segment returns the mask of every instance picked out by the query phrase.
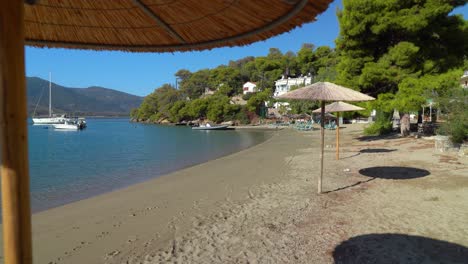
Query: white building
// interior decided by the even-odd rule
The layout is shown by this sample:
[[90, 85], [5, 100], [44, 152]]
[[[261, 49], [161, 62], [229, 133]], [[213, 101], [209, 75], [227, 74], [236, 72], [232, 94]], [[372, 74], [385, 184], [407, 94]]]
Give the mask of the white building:
[[462, 77], [461, 76], [460, 84], [461, 84], [463, 88], [468, 88], [468, 71], [465, 71]]
[[246, 82], [243, 86], [243, 94], [252, 93], [257, 92], [258, 91], [256, 83], [252, 82]]
[[279, 96], [286, 93], [290, 91], [292, 86], [299, 86], [308, 85], [312, 83], [312, 77], [310, 76], [306, 76], [295, 78], [289, 78], [291, 77], [285, 78], [284, 76], [279, 80], [275, 81], [275, 88], [274, 97]]
[[[276, 97], [286, 93], [290, 91], [292, 86], [299, 86], [310, 85], [312, 82], [312, 77], [310, 76], [303, 76], [296, 78], [289, 78], [291, 77], [286, 78], [285, 78], [284, 74], [281, 79], [276, 81], [275, 82], [275, 88], [274, 97]], [[273, 108], [279, 109], [281, 106], [285, 106], [288, 111], [291, 111], [290, 104], [286, 102], [277, 102], [273, 104]]]

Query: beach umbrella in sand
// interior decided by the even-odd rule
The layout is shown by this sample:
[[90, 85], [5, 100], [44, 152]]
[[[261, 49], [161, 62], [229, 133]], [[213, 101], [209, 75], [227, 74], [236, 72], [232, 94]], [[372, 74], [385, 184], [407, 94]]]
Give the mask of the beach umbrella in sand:
[[280, 99], [306, 100], [313, 101], [320, 101], [321, 103], [321, 147], [321, 157], [320, 176], [318, 180], [318, 193], [322, 192], [323, 163], [324, 155], [324, 130], [325, 108], [325, 103], [328, 101], [365, 101], [374, 100], [375, 98], [342, 86], [327, 82], [319, 82], [306, 86], [284, 94], [277, 97]]
[[201, 0], [160, 1], [148, 0], [126, 0], [104, 1], [82, 0], [67, 1], [61, 0], [6, 0], [0, 2], [0, 93], [0, 129], [2, 192], [3, 227], [5, 263], [32, 263], [29, 191], [29, 176], [27, 142], [27, 116], [24, 59], [24, 45], [99, 50], [116, 50], [138, 52], [168, 52], [210, 49], [215, 47], [245, 45], [286, 32], [301, 24], [314, 21], [317, 15], [326, 10], [331, 0], [273, 0], [247, 1]]
[[[336, 102], [326, 105], [325, 108], [325, 112], [327, 113], [336, 112], [337, 114], [337, 119], [336, 140], [336, 158], [338, 161], [339, 157], [339, 144], [340, 136], [339, 129], [340, 131], [339, 118], [339, 112], [343, 112], [360, 111], [365, 109], [354, 105], [353, 105], [339, 101], [340, 102]], [[313, 113], [321, 113], [321, 108], [319, 108], [315, 110], [314, 109]]]

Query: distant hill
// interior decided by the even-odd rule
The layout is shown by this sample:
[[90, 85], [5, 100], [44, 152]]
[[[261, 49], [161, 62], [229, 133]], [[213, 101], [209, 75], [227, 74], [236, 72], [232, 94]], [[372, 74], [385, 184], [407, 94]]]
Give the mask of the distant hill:
[[[139, 107], [144, 97], [137, 96], [114, 90], [100, 87], [78, 88], [65, 87], [52, 82], [52, 107], [54, 113], [64, 113], [77, 115], [96, 116], [129, 116], [130, 109]], [[48, 89], [49, 81], [35, 77], [27, 77], [28, 114], [33, 115], [37, 104], [36, 115], [48, 115], [49, 96]]]

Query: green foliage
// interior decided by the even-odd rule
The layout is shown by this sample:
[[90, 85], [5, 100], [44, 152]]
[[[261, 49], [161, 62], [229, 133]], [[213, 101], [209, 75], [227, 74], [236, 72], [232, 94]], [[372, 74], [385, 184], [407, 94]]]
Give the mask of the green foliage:
[[191, 99], [197, 98], [201, 96], [205, 90], [205, 88], [210, 88], [209, 82], [210, 72], [208, 69], [204, 69], [188, 75], [191, 76], [185, 79], [182, 79], [179, 86], [182, 93]]
[[137, 118], [138, 114], [138, 108], [132, 108], [130, 112], [130, 117], [133, 118]]
[[174, 103], [181, 99], [180, 92], [173, 87], [169, 84], [164, 84], [163, 86], [157, 89], [151, 94], [145, 97], [143, 101], [138, 110], [133, 112], [133, 117], [134, 117], [140, 120], [147, 120], [156, 121], [162, 118], [170, 118], [170, 109]]
[[248, 99], [247, 104], [247, 109], [248, 111], [253, 112], [257, 114], [261, 114], [260, 113], [261, 108], [265, 106], [265, 102], [270, 100], [271, 99], [272, 91], [271, 89], [266, 89], [266, 90], [259, 92], [255, 93]]
[[278, 111], [281, 115], [286, 115], [288, 112], [288, 107], [285, 105], [280, 105]]
[[391, 93], [385, 93], [383, 94], [379, 94], [377, 100], [371, 101], [367, 103], [368, 105], [367, 109], [376, 109], [377, 113], [375, 122], [370, 125], [364, 129], [364, 135], [370, 135], [374, 136], [383, 135], [391, 132], [392, 128], [391, 118], [394, 110], [394, 100], [395, 96]]
[[444, 97], [451, 93], [455, 88], [459, 86], [458, 81], [459, 77], [463, 74], [461, 70], [452, 70], [445, 73], [436, 75], [428, 74], [419, 78], [413, 77], [409, 77], [405, 79], [400, 83], [398, 92], [396, 93], [394, 107], [404, 112], [414, 111], [418, 111], [422, 105], [426, 104], [427, 99], [436, 99], [439, 97]]
[[391, 132], [392, 128], [391, 118], [391, 114], [381, 111], [377, 112], [376, 121], [364, 129], [364, 134], [370, 136], [377, 136], [386, 134]]
[[[304, 44], [297, 54], [291, 51], [283, 54], [278, 48], [271, 48], [267, 56], [257, 57], [247, 57], [234, 61], [230, 61], [228, 65], [221, 65], [212, 69], [205, 69], [194, 72], [182, 69], [175, 74], [178, 84], [179, 90], [169, 89], [168, 85], [162, 86], [146, 97], [138, 110], [133, 112], [136, 119], [143, 120], [158, 121], [165, 118], [173, 122], [203, 118], [207, 118], [215, 122], [220, 122], [228, 120], [238, 120], [242, 123], [249, 123], [249, 116], [265, 114], [265, 102], [272, 101], [272, 89], [275, 81], [279, 79], [283, 74], [290, 75], [305, 75], [311, 73], [316, 81], [335, 81], [337, 73], [336, 66], [338, 62], [338, 55], [334, 49], [324, 46], [315, 48], [313, 44]], [[243, 107], [230, 104], [229, 98], [242, 92], [242, 84], [248, 81], [256, 82], [259, 92], [243, 95], [243, 99], [247, 101], [247, 105]], [[294, 113], [310, 113], [318, 105], [313, 102], [290, 102]], [[206, 89], [215, 91], [214, 95], [201, 98]]]
[[288, 103], [290, 103], [291, 111], [292, 114], [307, 114], [311, 115], [313, 110], [314, 110], [320, 107], [320, 103], [317, 101], [308, 101], [296, 100], [292, 100]]
[[452, 89], [448, 92], [442, 96], [436, 99], [436, 104], [440, 109], [445, 116], [446, 120], [441, 126], [437, 132], [440, 134], [448, 135], [453, 143], [461, 143], [468, 138], [468, 90], [457, 87]]
[[248, 115], [248, 111], [246, 107], [244, 106], [242, 106], [236, 114], [234, 120], [236, 120], [241, 124], [249, 124], [250, 122], [249, 116]]
[[256, 93], [247, 93], [243, 95], [242, 98], [243, 100], [247, 101]]
[[186, 101], [177, 101], [170, 107], [169, 112], [170, 120], [173, 122], [179, 122], [183, 120], [185, 120], [190, 117], [190, 116], [187, 111], [185, 111], [187, 103]]
[[[364, 92], [374, 96], [385, 93], [396, 94], [394, 106], [403, 111], [418, 110], [423, 102], [428, 98], [432, 97], [432, 91], [441, 92], [446, 86], [442, 80], [447, 80], [444, 75], [452, 70], [466, 66], [466, 54], [468, 54], [468, 22], [461, 16], [449, 15], [455, 7], [464, 5], [467, 1], [413, 0], [398, 1], [380, 0], [343, 0], [343, 10], [338, 12], [340, 27], [340, 34], [336, 42], [340, 56], [337, 68], [338, 74], [337, 79], [338, 83]], [[450, 82], [458, 80], [459, 75]]]

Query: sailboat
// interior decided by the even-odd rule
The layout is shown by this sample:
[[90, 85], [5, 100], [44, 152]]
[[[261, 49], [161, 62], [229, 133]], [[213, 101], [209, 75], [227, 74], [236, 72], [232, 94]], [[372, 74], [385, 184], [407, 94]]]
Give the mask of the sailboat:
[[[49, 116], [47, 117], [33, 117], [32, 120], [35, 125], [42, 125], [59, 124], [63, 124], [69, 119], [65, 116], [67, 115], [56, 116], [52, 114], [52, 96], [51, 89], [52, 91], [51, 78], [51, 73], [49, 73]], [[36, 105], [36, 109], [39, 103], [40, 99]]]

